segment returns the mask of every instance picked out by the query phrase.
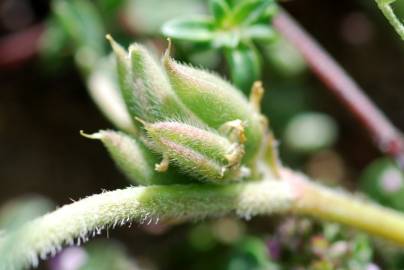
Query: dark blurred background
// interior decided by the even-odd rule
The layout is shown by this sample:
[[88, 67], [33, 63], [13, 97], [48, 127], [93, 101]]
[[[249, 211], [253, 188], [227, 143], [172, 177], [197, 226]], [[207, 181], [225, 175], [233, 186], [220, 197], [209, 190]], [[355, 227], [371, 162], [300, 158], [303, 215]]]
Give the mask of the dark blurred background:
[[[50, 2], [45, 0], [0, 0], [0, 205], [13, 198], [28, 194], [40, 194], [61, 205], [94, 193], [98, 193], [103, 189], [109, 190], [125, 187], [128, 183], [116, 168], [100, 144], [86, 139], [79, 135], [79, 130], [93, 132], [103, 128], [110, 128], [111, 124], [103, 117], [91, 100], [74, 61], [66, 57], [55, 67], [43, 64], [38, 52], [39, 48], [38, 41], [45, 28], [45, 23], [50, 11]], [[331, 54], [365, 90], [367, 94], [399, 129], [404, 130], [404, 57], [403, 44], [372, 1], [356, 0], [325, 1], [321, 0], [287, 1], [282, 4]], [[325, 112], [335, 119], [339, 132], [336, 144], [332, 151], [338, 156], [329, 164], [329, 156], [316, 156], [320, 163], [316, 168], [323, 166], [334, 168], [336, 162], [342, 163], [344, 175], [341, 179], [343, 185], [349, 188], [356, 187], [358, 178], [369, 163], [381, 156], [367, 133], [309, 71], [304, 76], [304, 88], [296, 84], [292, 92], [309, 104], [310, 109]], [[131, 232], [113, 232], [118, 235], [124, 234], [128, 241], [151, 241], [155, 238]], [[297, 162], [291, 157], [291, 165], [302, 170], [313, 170], [313, 158], [305, 158], [305, 162]], [[295, 105], [293, 101], [266, 107], [270, 119], [272, 108], [275, 116], [282, 109]], [[274, 120], [275, 131], [277, 135], [282, 133], [282, 122]], [[266, 99], [278, 96], [276, 87], [270, 89]], [[271, 73], [265, 73], [266, 80], [271, 80]], [[129, 37], [133, 32], [127, 31]], [[303, 92], [306, 88], [309, 94]]]
[[[69, 197], [76, 199], [99, 191], [103, 188], [110, 189], [125, 186], [125, 181], [116, 170], [101, 146], [90, 142], [78, 134], [80, 129], [92, 131], [111, 126], [99, 113], [88, 96], [84, 85], [73, 63], [64, 63], [63, 68], [56, 73], [42, 68], [35, 54], [14, 61], [2, 62], [0, 77], [2, 82], [0, 104], [1, 115], [0, 126], [1, 202], [26, 193], [40, 193], [62, 204], [69, 202]], [[12, 45], [8, 44], [11, 35], [25, 31], [36, 31], [40, 35], [49, 11], [49, 1], [6, 0], [0, 3], [1, 37], [1, 58], [8, 58], [13, 48], [18, 47], [19, 50], [36, 50], [38, 39], [36, 35], [29, 34], [22, 39], [11, 40]]]

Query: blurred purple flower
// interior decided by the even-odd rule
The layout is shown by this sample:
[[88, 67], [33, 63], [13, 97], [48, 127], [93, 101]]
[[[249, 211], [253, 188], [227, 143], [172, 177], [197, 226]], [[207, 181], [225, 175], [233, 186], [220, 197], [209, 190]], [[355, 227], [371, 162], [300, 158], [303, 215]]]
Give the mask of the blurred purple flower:
[[371, 263], [367, 265], [366, 270], [381, 270], [380, 267], [375, 264]]
[[380, 184], [383, 189], [384, 190], [388, 192], [395, 192], [399, 190], [402, 186], [403, 184], [403, 178], [401, 172], [397, 169], [390, 168], [383, 172], [383, 173], [380, 179]]
[[275, 238], [274, 238], [267, 240], [267, 246], [270, 257], [274, 260], [276, 260], [280, 259], [281, 253], [281, 244], [279, 240]]
[[83, 266], [87, 259], [87, 255], [86, 253], [82, 248], [78, 247], [69, 247], [53, 258], [50, 262], [50, 269], [53, 270], [77, 270], [82, 266]]

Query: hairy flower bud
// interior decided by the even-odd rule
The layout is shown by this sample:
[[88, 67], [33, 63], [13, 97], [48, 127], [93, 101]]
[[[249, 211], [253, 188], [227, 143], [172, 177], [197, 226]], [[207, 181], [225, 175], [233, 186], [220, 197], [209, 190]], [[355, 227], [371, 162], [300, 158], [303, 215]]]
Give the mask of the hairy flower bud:
[[113, 40], [113, 38], [109, 35], [105, 36], [110, 42], [114, 52], [115, 53], [117, 69], [119, 86], [121, 91], [122, 98], [124, 99], [127, 109], [129, 113], [132, 117], [132, 120], [135, 126], [139, 123], [133, 119], [133, 117], [137, 115], [138, 102], [137, 102], [136, 98], [133, 93], [134, 92], [133, 87], [132, 80], [132, 76], [130, 63], [128, 55], [125, 49]]
[[180, 100], [172, 89], [170, 84], [164, 71], [147, 49], [141, 45], [135, 43], [129, 47], [129, 54], [109, 36], [108, 36], [117, 58], [118, 66], [118, 70], [122, 92], [130, 113], [134, 118], [139, 117], [148, 121], [155, 121], [167, 119], [178, 119], [199, 121], [185, 105]]
[[217, 129], [226, 123], [239, 119], [245, 124], [246, 148], [246, 154], [244, 160], [247, 162], [253, 159], [258, 153], [263, 137], [264, 132], [263, 117], [259, 113], [248, 101], [242, 94], [242, 93], [227, 82], [216, 75], [203, 70], [180, 64], [169, 57], [168, 53], [166, 53], [163, 63], [172, 86], [174, 90], [183, 103], [196, 115], [203, 121], [211, 127]]
[[138, 132], [133, 125], [132, 120], [129, 114], [119, 89], [115, 63], [114, 59], [110, 57], [100, 60], [97, 66], [89, 76], [88, 75], [87, 83], [90, 95], [99, 108], [112, 123], [121, 130], [131, 134], [135, 134]]
[[163, 154], [163, 162], [156, 166], [156, 169], [163, 170], [167, 168], [169, 161], [173, 161], [188, 173], [213, 182], [223, 182], [223, 180], [237, 180], [242, 177], [242, 173], [240, 163], [244, 153], [244, 148], [243, 144], [237, 142], [233, 142], [213, 131], [195, 127], [186, 123], [164, 121], [166, 122], [144, 123], [144, 127], [151, 142], [151, 147], [156, 151]]
[[149, 151], [143, 144], [132, 137], [123, 133], [110, 130], [102, 130], [97, 133], [88, 135], [81, 132], [82, 135], [88, 138], [101, 140], [119, 169], [134, 183], [143, 185], [160, 184], [170, 184], [174, 182], [178, 182], [180, 179], [173, 175], [173, 173], [161, 173], [154, 170], [154, 164], [158, 161], [158, 157]]

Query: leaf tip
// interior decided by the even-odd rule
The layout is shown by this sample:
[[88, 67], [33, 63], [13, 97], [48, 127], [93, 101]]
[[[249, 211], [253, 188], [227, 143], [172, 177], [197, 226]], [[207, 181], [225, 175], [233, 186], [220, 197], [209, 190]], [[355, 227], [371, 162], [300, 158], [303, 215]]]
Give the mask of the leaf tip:
[[171, 38], [167, 38], [167, 43], [168, 41], [167, 47], [164, 53], [163, 58], [163, 63], [166, 67], [168, 63], [169, 65], [170, 56], [171, 58], [172, 46], [172, 42]]
[[141, 124], [146, 128], [149, 126], [149, 123], [142, 119], [138, 117], [135, 117], [135, 120], [139, 122]]
[[109, 42], [113, 42], [114, 40], [111, 35], [111, 33], [110, 35], [109, 33], [105, 35], [105, 37]]
[[109, 42], [115, 54], [120, 57], [125, 57], [127, 56], [127, 52], [126, 51], [120, 44], [115, 41], [113, 37], [109, 34], [108, 33], [105, 37]]
[[265, 91], [262, 81], [258, 80], [254, 82], [252, 86], [250, 95], [249, 100], [250, 98], [250, 104], [258, 111], [260, 111], [261, 102]]
[[101, 132], [99, 132], [91, 134], [86, 133], [82, 130], [79, 131], [79, 132], [81, 136], [86, 137], [84, 138], [95, 139], [102, 139], [102, 136]]

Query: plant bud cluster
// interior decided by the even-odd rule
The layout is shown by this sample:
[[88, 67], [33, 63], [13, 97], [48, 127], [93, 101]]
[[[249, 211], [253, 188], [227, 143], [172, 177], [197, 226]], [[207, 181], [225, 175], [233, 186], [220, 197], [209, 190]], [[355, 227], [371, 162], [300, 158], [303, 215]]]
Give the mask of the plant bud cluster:
[[249, 178], [259, 155], [266, 127], [266, 121], [259, 111], [259, 104], [263, 89], [259, 83], [254, 85], [250, 101], [237, 89], [217, 75], [207, 71], [178, 63], [170, 57], [170, 44], [160, 64], [143, 45], [135, 43], [126, 50], [107, 35], [116, 57], [118, 79], [122, 97], [136, 130], [136, 135], [110, 131], [101, 131], [88, 137], [101, 139], [119, 168], [131, 179], [144, 185], [179, 182], [182, 178], [171, 169], [171, 163], [180, 172], [206, 182], [221, 183]]

